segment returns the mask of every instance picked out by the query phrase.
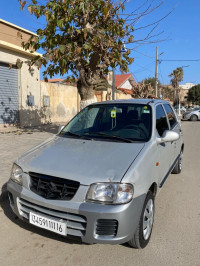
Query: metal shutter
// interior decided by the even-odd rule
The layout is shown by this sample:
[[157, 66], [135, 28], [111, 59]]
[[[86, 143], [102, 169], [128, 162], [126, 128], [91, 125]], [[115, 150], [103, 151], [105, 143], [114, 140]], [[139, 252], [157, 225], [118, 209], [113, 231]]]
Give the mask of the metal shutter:
[[6, 123], [4, 124], [16, 123], [18, 122], [19, 112], [18, 90], [18, 70], [15, 66], [10, 69], [8, 64], [2, 63], [0, 61], [0, 124]]

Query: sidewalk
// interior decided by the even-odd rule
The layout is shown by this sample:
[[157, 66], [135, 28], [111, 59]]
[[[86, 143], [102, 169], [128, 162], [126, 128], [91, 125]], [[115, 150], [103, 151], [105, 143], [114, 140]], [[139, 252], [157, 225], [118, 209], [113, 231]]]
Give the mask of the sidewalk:
[[[6, 134], [13, 133], [17, 135], [19, 134], [19, 135], [25, 132], [25, 133], [40, 132], [47, 132], [55, 134], [59, 131], [58, 130], [60, 124], [50, 124], [42, 125], [31, 127], [22, 127], [11, 125], [1, 125], [0, 123], [0, 134]], [[60, 123], [62, 124], [66, 124], [66, 122], [64, 123]]]
[[0, 128], [0, 170], [1, 168], [0, 175], [0, 202], [4, 201], [7, 197], [7, 182], [10, 177], [11, 168], [14, 161], [25, 152], [47, 139], [53, 136], [55, 130], [57, 133], [57, 126], [52, 125], [47, 127], [26, 129], [16, 127]]

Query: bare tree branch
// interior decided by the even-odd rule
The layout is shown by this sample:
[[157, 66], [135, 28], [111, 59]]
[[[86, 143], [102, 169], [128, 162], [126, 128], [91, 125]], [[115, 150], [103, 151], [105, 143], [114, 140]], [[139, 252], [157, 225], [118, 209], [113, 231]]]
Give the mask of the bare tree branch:
[[140, 30], [154, 25], [157, 24], [169, 16], [175, 9], [174, 7], [170, 12], [168, 12], [165, 16], [158, 20], [150, 24], [137, 28], [134, 29], [134, 31]]

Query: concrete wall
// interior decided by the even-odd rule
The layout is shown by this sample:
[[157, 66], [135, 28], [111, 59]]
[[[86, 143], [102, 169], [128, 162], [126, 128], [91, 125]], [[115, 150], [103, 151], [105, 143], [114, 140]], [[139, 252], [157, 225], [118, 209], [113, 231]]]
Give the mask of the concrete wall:
[[[23, 126], [31, 126], [38, 125], [40, 122], [40, 107], [41, 109], [40, 100], [40, 72], [37, 68], [37, 67], [32, 66], [33, 70], [32, 75], [28, 69], [28, 68], [27, 64], [23, 64], [22, 68], [18, 70], [18, 84], [19, 106], [19, 115], [20, 125]], [[30, 56], [13, 51], [9, 49], [7, 49], [0, 47], [0, 61], [6, 63], [15, 65], [16, 64], [16, 60], [19, 59], [25, 62], [26, 61], [30, 59]], [[31, 95], [34, 96], [34, 106], [28, 106], [27, 99], [27, 95]]]
[[126, 94], [122, 92], [118, 92], [117, 94], [116, 92], [116, 99], [132, 99], [133, 98], [130, 94]]
[[[112, 89], [109, 88], [108, 91], [99, 91], [95, 93], [96, 97], [97, 97], [97, 101], [101, 101], [112, 100]], [[132, 99], [132, 96], [130, 94], [126, 94], [123, 92], [118, 90], [118, 91], [115, 92], [115, 98], [116, 100], [121, 99]]]
[[[67, 122], [75, 115], [76, 115], [80, 108], [80, 97], [79, 95], [76, 87], [72, 86], [65, 85], [52, 83], [41, 82], [41, 103], [42, 119], [42, 123], [58, 123]], [[46, 97], [47, 103], [49, 100], [49, 107], [45, 105], [44, 101]]]
[[[41, 122], [46, 124], [47, 123], [66, 123], [78, 113], [80, 109], [80, 96], [75, 86], [64, 85], [55, 83], [41, 82]], [[120, 91], [115, 93], [115, 99], [132, 99], [131, 95], [128, 95]], [[98, 101], [106, 101], [107, 91], [97, 92], [99, 96], [97, 97]], [[49, 103], [49, 107], [45, 105], [45, 98]]]

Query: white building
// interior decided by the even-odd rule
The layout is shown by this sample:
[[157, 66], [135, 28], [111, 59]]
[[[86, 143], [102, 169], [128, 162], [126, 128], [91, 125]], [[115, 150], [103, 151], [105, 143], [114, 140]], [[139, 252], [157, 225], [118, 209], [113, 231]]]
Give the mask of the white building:
[[192, 87], [196, 85], [197, 84], [191, 83], [187, 83], [185, 84], [178, 85], [183, 89], [186, 90], [188, 90]]

